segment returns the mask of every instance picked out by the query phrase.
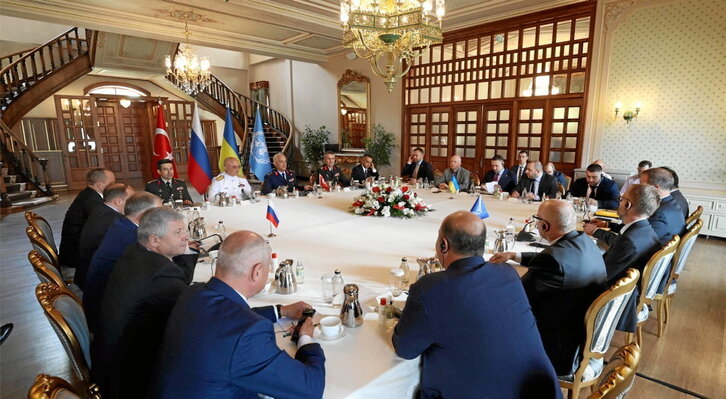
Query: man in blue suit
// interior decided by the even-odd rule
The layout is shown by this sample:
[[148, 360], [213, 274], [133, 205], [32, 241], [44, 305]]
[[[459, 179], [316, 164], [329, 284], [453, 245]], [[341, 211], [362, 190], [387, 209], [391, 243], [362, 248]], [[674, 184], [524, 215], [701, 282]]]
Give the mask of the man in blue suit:
[[459, 211], [448, 216], [440, 227], [436, 245], [437, 255], [446, 271], [424, 276], [411, 286], [406, 306], [391, 338], [397, 355], [409, 359], [422, 356], [422, 371], [419, 398], [560, 398], [561, 394], [555, 373], [546, 355], [536, 327], [536, 322], [517, 274], [510, 266], [485, 262], [482, 257], [486, 236], [486, 227], [479, 217], [469, 212]]
[[308, 304], [301, 302], [286, 306], [250, 308], [246, 299], [260, 293], [267, 281], [271, 261], [270, 248], [262, 237], [250, 231], [238, 231], [228, 237], [220, 248], [215, 275], [207, 283], [190, 286], [178, 300], [169, 317], [158, 360], [156, 383], [149, 395], [156, 398], [258, 398], [258, 394], [281, 398], [322, 398], [325, 383], [324, 354], [319, 344], [312, 342], [313, 326], [309, 317], [301, 327], [297, 353], [294, 359], [276, 345], [273, 324], [280, 317], [299, 318], [304, 309], [311, 308]]
[[569, 192], [572, 196], [586, 198], [589, 205], [596, 205], [602, 209], [618, 209], [618, 201], [620, 194], [617, 184], [613, 181], [603, 176], [603, 171], [601, 166], [593, 163], [586, 168], [586, 177], [578, 179], [572, 184]]
[[495, 182], [500, 186], [503, 192], [511, 192], [515, 187], [515, 177], [510, 170], [504, 167], [504, 159], [499, 155], [495, 155], [490, 162], [491, 168], [485, 176], [485, 182]]
[[[652, 186], [641, 184], [631, 184], [626, 192], [621, 198], [620, 205], [617, 211], [623, 223], [619, 234], [597, 228], [596, 223], [586, 223], [583, 228], [586, 233], [593, 236], [606, 243], [609, 247], [604, 257], [607, 273], [608, 285], [612, 285], [623, 276], [628, 268], [635, 268], [642, 274], [644, 267], [650, 258], [660, 247], [657, 235], [647, 220], [659, 206], [660, 198], [656, 189]], [[619, 331], [634, 332], [637, 324], [637, 303], [639, 295], [639, 286], [634, 292], [625, 308], [617, 327]]]
[[561, 200], [550, 200], [541, 204], [535, 217], [540, 235], [552, 245], [538, 253], [516, 253], [512, 252], [498, 253], [492, 256], [490, 262], [501, 262], [513, 260], [528, 268], [527, 272], [522, 278], [522, 283], [529, 299], [545, 349], [558, 376], [571, 375], [575, 367], [581, 360], [580, 351], [585, 339], [585, 330], [584, 321], [586, 312], [594, 299], [604, 291], [607, 277], [605, 265], [599, 249], [588, 236], [575, 230], [577, 218], [574, 209], [569, 202]]
[[295, 188], [307, 190], [312, 190], [311, 186], [298, 187], [297, 181], [295, 173], [291, 170], [287, 168], [287, 157], [282, 153], [277, 153], [273, 158], [273, 164], [275, 165], [275, 169], [267, 174], [264, 179], [261, 191], [261, 193], [265, 195], [274, 191], [281, 186], [286, 187], [287, 192], [292, 192]]
[[138, 192], [129, 197], [124, 206], [124, 217], [114, 222], [108, 229], [92, 259], [86, 276], [83, 303], [89, 328], [94, 333], [99, 316], [101, 298], [114, 266], [127, 247], [136, 242], [138, 225], [143, 214], [147, 210], [161, 205], [161, 198], [148, 192]]

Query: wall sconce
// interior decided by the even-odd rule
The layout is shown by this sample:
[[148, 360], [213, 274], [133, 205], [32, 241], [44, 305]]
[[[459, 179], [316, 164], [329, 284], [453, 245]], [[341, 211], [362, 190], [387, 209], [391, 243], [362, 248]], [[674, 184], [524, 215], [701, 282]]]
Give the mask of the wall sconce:
[[345, 116], [347, 113], [347, 109], [345, 108], [341, 108], [340, 113], [341, 111], [341, 115]]
[[[637, 102], [635, 105], [635, 111], [629, 110], [623, 112], [623, 119], [629, 124], [633, 119], [638, 117], [641, 107], [641, 103]], [[622, 109], [622, 102], [618, 101], [615, 105], [615, 118], [619, 114]]]
[[127, 108], [131, 105], [131, 101], [129, 99], [123, 98], [125, 99], [121, 99], [119, 102], [122, 107]]

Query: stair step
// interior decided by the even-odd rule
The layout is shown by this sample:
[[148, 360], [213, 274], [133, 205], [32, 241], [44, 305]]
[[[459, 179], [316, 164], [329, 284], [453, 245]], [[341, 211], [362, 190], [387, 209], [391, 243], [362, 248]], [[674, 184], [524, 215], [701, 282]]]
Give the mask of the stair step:
[[11, 201], [15, 204], [16, 201], [20, 201], [28, 199], [35, 197], [36, 192], [34, 191], [21, 191], [23, 192], [18, 192], [8, 193], [8, 196]]
[[8, 193], [16, 193], [20, 192], [25, 191], [26, 183], [13, 183], [9, 184], [6, 184], [6, 188]]
[[[5, 183], [8, 184], [12, 184], [17, 182], [19, 176], [17, 175], [4, 175], [3, 178]], [[6, 168], [3, 168], [3, 170], [6, 170]]]

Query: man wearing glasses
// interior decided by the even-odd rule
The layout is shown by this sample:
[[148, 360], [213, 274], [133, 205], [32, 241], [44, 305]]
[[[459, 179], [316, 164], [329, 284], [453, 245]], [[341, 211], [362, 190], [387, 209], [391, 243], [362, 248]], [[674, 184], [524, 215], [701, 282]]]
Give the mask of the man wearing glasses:
[[521, 253], [507, 252], [494, 254], [489, 262], [498, 263], [512, 260], [528, 267], [528, 271], [521, 279], [537, 322], [545, 349], [558, 376], [570, 375], [579, 362], [579, 347], [585, 340], [585, 327], [583, 321], [587, 310], [592, 302], [604, 289], [607, 276], [604, 261], [599, 249], [587, 235], [575, 230], [577, 219], [574, 209], [569, 202], [561, 200], [550, 200], [541, 204], [535, 217], [540, 235], [551, 244], [540, 253]]

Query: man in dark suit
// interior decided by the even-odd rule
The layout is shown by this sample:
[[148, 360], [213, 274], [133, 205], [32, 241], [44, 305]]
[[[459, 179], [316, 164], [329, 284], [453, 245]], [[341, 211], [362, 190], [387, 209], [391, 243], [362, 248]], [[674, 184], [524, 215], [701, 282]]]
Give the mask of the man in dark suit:
[[529, 154], [527, 150], [522, 150], [518, 152], [517, 159], [518, 163], [510, 167], [510, 171], [514, 179], [514, 185], [518, 184], [520, 179], [525, 176], [526, 166], [527, 162], [529, 158]]
[[372, 155], [366, 154], [361, 157], [360, 164], [356, 166], [352, 170], [352, 176], [351, 180], [355, 181], [362, 182], [369, 178], [379, 178], [379, 174], [374, 165]]
[[402, 178], [413, 184], [419, 179], [428, 179], [429, 182], [434, 183], [434, 171], [432, 165], [428, 162], [424, 160], [424, 153], [423, 149], [416, 147], [411, 153], [407, 163], [402, 170], [401, 173]]
[[238, 231], [228, 237], [220, 248], [215, 275], [206, 283], [192, 286], [179, 298], [168, 320], [158, 360], [157, 375], [150, 397], [161, 398], [209, 398], [214, 397], [257, 398], [259, 394], [280, 398], [322, 398], [325, 383], [324, 354], [320, 345], [312, 342], [313, 324], [309, 317], [302, 326], [294, 359], [276, 345], [273, 324], [281, 317], [299, 318], [304, 309], [311, 307], [302, 301], [286, 306], [250, 308], [247, 299], [264, 289], [270, 268], [270, 248], [263, 238], [251, 231]]
[[137, 398], [146, 396], [156, 357], [168, 316], [178, 297], [192, 280], [194, 263], [185, 270], [170, 259], [187, 251], [189, 235], [182, 214], [165, 207], [150, 209], [142, 216], [137, 233], [137, 243], [128, 247], [113, 269], [101, 302], [100, 320], [91, 348], [93, 378], [98, 384], [104, 398]]
[[544, 167], [544, 172], [547, 174], [554, 176], [559, 184], [566, 188], [567, 184], [565, 176], [563, 173], [557, 170], [552, 162], [548, 162]]
[[516, 176], [509, 170], [504, 167], [504, 158], [499, 155], [495, 155], [490, 162], [491, 170], [488, 171], [485, 176], [485, 182], [494, 182], [498, 184], [503, 192], [511, 192], [515, 187]]
[[618, 209], [618, 200], [620, 195], [617, 184], [613, 181], [602, 176], [602, 167], [597, 164], [590, 164], [586, 170], [586, 177], [578, 179], [572, 183], [569, 192], [572, 196], [586, 198], [589, 205], [596, 205], [602, 209]]
[[458, 155], [453, 155], [450, 157], [449, 168], [444, 170], [441, 176], [436, 178], [435, 183], [443, 190], [448, 190], [448, 183], [453, 180], [453, 178], [455, 175], [461, 191], [468, 191], [470, 186], [470, 171], [462, 167], [461, 166], [461, 157]]
[[[587, 234], [592, 235], [608, 245], [608, 249], [604, 256], [604, 260], [607, 272], [608, 285], [612, 285], [625, 275], [625, 271], [629, 268], [636, 268], [642, 274], [644, 267], [650, 258], [660, 247], [657, 236], [647, 219], [659, 206], [660, 198], [655, 188], [651, 186], [642, 184], [631, 184], [628, 190], [622, 197], [617, 211], [623, 223], [619, 234], [597, 228], [596, 223], [584, 223], [584, 230]], [[637, 324], [637, 303], [640, 290], [637, 286], [625, 308], [617, 327], [621, 331], [634, 332]]]
[[159, 196], [163, 202], [173, 201], [181, 199], [185, 205], [192, 205], [193, 202], [187, 188], [186, 182], [180, 179], [174, 178], [174, 167], [171, 159], [162, 159], [157, 162], [157, 169], [160, 177], [148, 182], [145, 187], [145, 191]]
[[265, 195], [274, 191], [281, 186], [285, 186], [288, 192], [292, 192], [296, 188], [304, 190], [310, 190], [313, 188], [309, 186], [299, 187], [297, 184], [297, 180], [294, 172], [287, 168], [287, 159], [285, 155], [281, 153], [278, 153], [273, 156], [273, 162], [275, 169], [267, 174], [264, 179], [261, 191], [261, 193]]
[[556, 376], [543, 348], [529, 304], [516, 272], [510, 266], [485, 262], [482, 257], [486, 236], [486, 227], [479, 217], [469, 212], [459, 211], [446, 217], [439, 230], [436, 246], [437, 258], [441, 260], [445, 271], [424, 276], [411, 286], [406, 306], [391, 338], [397, 355], [409, 359], [422, 356], [422, 368], [419, 398], [560, 398], [561, 394]]
[[115, 181], [115, 176], [112, 171], [101, 168], [97, 168], [89, 171], [86, 176], [87, 187], [76, 196], [65, 215], [62, 228], [61, 240], [59, 250], [59, 260], [62, 265], [68, 267], [75, 267], [79, 257], [79, 243], [81, 231], [86, 220], [95, 206], [103, 204], [103, 199], [102, 194], [105, 187]]
[[671, 195], [682, 210], [684, 217], [684, 219], [688, 219], [690, 215], [689, 205], [687, 200], [679, 189], [679, 178], [676, 172], [672, 169], [668, 167], [661, 167], [670, 172], [673, 177], [673, 188], [671, 192]]
[[599, 249], [585, 233], [580, 233], [575, 230], [577, 219], [574, 209], [569, 202], [561, 200], [552, 200], [541, 203], [536, 218], [539, 232], [551, 245], [539, 253], [516, 253], [512, 252], [498, 253], [492, 256], [490, 262], [501, 262], [513, 260], [528, 268], [527, 272], [522, 278], [522, 283], [529, 299], [545, 349], [558, 376], [570, 375], [581, 359], [580, 352], [585, 339], [585, 330], [584, 321], [586, 312], [594, 299], [604, 291], [607, 278], [605, 265]]
[[335, 153], [331, 151], [325, 152], [323, 160], [324, 164], [321, 168], [316, 171], [311, 178], [313, 182], [318, 182], [321, 175], [325, 181], [334, 184], [332, 185], [339, 184], [344, 187], [349, 186], [349, 181], [340, 168], [336, 164], [336, 158]]
[[546, 174], [543, 171], [541, 162], [537, 161], [527, 161], [526, 176], [522, 177], [511, 194], [512, 198], [517, 198], [523, 195], [524, 191], [527, 191], [527, 198], [537, 201], [541, 201], [546, 197], [551, 198], [555, 198], [558, 191], [558, 184], [556, 179], [552, 175]]
[[126, 202], [124, 208], [124, 217], [117, 220], [109, 227], [91, 261], [86, 276], [82, 300], [88, 325], [91, 332], [95, 332], [98, 321], [100, 309], [100, 303], [113, 267], [121, 256], [126, 248], [137, 241], [137, 227], [143, 214], [149, 209], [161, 206], [161, 199], [156, 195], [146, 192], [136, 192]]
[[93, 255], [100, 244], [109, 227], [117, 220], [123, 218], [124, 207], [127, 199], [134, 193], [133, 187], [123, 183], [115, 183], [106, 187], [103, 193], [104, 201], [103, 205], [96, 206], [94, 211], [86, 221], [81, 232], [79, 248], [79, 257], [74, 276], [74, 281], [83, 291], [85, 288], [85, 278]]

